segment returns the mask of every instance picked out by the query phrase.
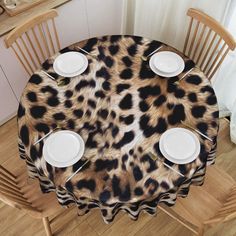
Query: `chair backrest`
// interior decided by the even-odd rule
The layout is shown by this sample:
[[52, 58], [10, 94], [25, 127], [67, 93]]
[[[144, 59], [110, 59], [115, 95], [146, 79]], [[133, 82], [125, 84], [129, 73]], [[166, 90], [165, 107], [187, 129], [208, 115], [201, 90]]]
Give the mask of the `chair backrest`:
[[208, 225], [214, 224], [220, 222], [225, 222], [236, 218], [236, 183], [231, 189], [230, 193], [229, 194], [220, 208], [214, 216], [210, 219], [204, 222], [204, 224], [210, 224]]
[[21, 25], [17, 27], [8, 34], [5, 39], [5, 43], [7, 48], [11, 47], [14, 51], [17, 57], [29, 75], [31, 75], [35, 70], [39, 68], [44, 61], [49, 57], [57, 52], [60, 48], [60, 44], [57, 32], [54, 18], [59, 15], [56, 10], [51, 10], [36, 16], [30, 19]]
[[31, 201], [30, 203], [24, 195], [21, 189], [21, 186], [19, 186], [19, 181], [18, 181], [16, 176], [7, 170], [2, 166], [0, 164], [0, 200], [6, 204], [13, 207], [24, 210], [27, 212], [36, 213], [40, 212], [37, 208], [33, 207]]
[[215, 19], [200, 11], [192, 8], [190, 8], [186, 14], [191, 17], [188, 30], [186, 37], [183, 51], [185, 55], [191, 58], [194, 62], [200, 66], [200, 67], [208, 77], [210, 80], [223, 61], [229, 50], [234, 50], [236, 46], [236, 42], [230, 33], [218, 22]]

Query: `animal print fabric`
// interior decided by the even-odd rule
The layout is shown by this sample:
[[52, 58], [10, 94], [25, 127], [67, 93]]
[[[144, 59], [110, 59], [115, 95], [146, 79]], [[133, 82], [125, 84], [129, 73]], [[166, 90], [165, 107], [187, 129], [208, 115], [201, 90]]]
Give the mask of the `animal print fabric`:
[[[57, 83], [46, 76], [39, 70], [32, 75], [24, 89], [18, 111], [19, 145], [20, 156], [26, 161], [30, 177], [38, 178], [43, 192], [55, 191], [59, 201], [63, 206], [75, 202], [78, 207], [78, 214], [82, 215], [88, 212], [93, 208], [100, 208], [102, 217], [106, 223], [111, 222], [120, 210], [126, 211], [132, 219], [137, 219], [141, 210], [151, 214], [155, 214], [158, 203], [164, 202], [170, 206], [175, 204], [176, 198], [187, 196], [191, 184], [199, 185], [203, 184], [207, 164], [214, 164], [218, 129], [218, 109], [216, 97], [210, 83], [201, 70], [188, 58], [173, 48], [160, 42], [140, 37], [115, 35], [89, 39], [67, 47], [43, 63], [42, 68], [56, 78], [65, 82], [65, 86], [57, 86]], [[71, 167], [63, 168], [56, 168], [46, 163], [42, 155], [43, 141], [36, 145], [32, 144], [52, 129], [59, 125], [64, 129], [75, 131], [82, 136], [86, 146], [83, 158]], [[198, 129], [215, 141], [211, 142], [198, 135], [202, 151], [196, 160], [188, 164], [177, 165], [166, 160], [159, 151], [159, 140], [162, 133], [171, 128], [182, 127], [180, 120], [185, 121]], [[142, 60], [141, 55], [146, 56], [162, 45], [160, 51], [167, 50], [175, 52], [185, 60], [185, 70], [178, 76], [166, 78], [157, 75], [150, 70], [148, 62]], [[80, 51], [76, 46], [82, 47], [86, 50], [97, 55], [97, 59], [87, 55], [89, 63], [87, 70], [81, 75], [71, 78], [63, 78], [54, 73], [52, 65], [56, 57], [60, 54], [71, 51]], [[66, 179], [71, 176], [87, 159], [91, 160], [66, 184]], [[187, 71], [194, 68], [187, 77], [178, 84], [174, 83]], [[183, 177], [164, 166], [163, 161], [184, 175]], [[155, 162], [149, 154], [151, 152], [159, 158]]]

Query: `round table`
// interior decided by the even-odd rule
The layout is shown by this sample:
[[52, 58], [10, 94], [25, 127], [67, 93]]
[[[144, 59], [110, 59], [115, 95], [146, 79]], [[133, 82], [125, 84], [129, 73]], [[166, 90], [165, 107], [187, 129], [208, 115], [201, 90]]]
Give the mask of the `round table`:
[[[90, 209], [99, 207], [105, 222], [111, 222], [120, 209], [124, 210], [135, 220], [142, 210], [154, 215], [158, 203], [163, 202], [171, 206], [175, 203], [177, 196], [186, 196], [191, 184], [201, 185], [204, 181], [204, 177], [207, 165], [214, 163], [218, 128], [218, 109], [216, 97], [210, 83], [204, 74], [191, 60], [175, 49], [161, 42], [134, 36], [123, 36], [115, 35], [96, 38], [92, 38], [70, 46], [64, 49], [43, 63], [43, 69], [59, 80], [63, 80], [65, 83], [62, 87], [38, 70], [34, 73], [24, 89], [18, 111], [19, 145], [20, 156], [26, 161], [30, 177], [38, 178], [43, 192], [55, 191], [59, 201], [63, 206], [72, 203], [77, 203], [79, 215], [87, 213]], [[63, 168], [57, 168], [50, 165], [45, 161], [42, 155], [43, 141], [36, 145], [32, 144], [57, 126], [58, 125], [64, 129], [75, 131], [85, 140], [85, 152], [83, 158], [71, 167]], [[197, 134], [202, 148], [199, 157], [191, 163], [178, 165], [170, 162], [163, 157], [159, 149], [159, 139], [163, 132], [174, 127], [182, 127], [181, 119], [213, 139], [213, 143]], [[185, 70], [178, 76], [166, 78], [157, 75], [150, 70], [148, 62], [141, 59], [142, 55], [146, 56], [163, 44], [161, 50], [167, 50], [175, 52], [185, 60]], [[81, 75], [71, 78], [62, 78], [53, 71], [53, 62], [58, 55], [70, 51], [80, 51], [76, 46], [80, 46], [84, 49], [97, 55], [97, 59], [86, 54], [89, 62], [87, 70]], [[91, 160], [67, 183], [66, 179], [71, 176], [86, 160]], [[179, 84], [173, 83], [192, 68], [194, 68]], [[184, 176], [179, 174], [163, 165], [164, 161]], [[152, 159], [150, 152], [158, 156], [157, 160]]]

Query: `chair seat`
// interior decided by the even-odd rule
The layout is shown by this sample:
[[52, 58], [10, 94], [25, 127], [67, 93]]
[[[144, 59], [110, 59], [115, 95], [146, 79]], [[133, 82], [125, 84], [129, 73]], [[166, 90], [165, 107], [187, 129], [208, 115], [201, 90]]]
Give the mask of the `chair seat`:
[[19, 182], [19, 186], [21, 186], [21, 189], [28, 201], [32, 203], [32, 206], [37, 208], [39, 211], [37, 212], [33, 211], [27, 211], [28, 214], [35, 218], [39, 218], [46, 217], [53, 215], [59, 212], [59, 211], [63, 211], [63, 207], [59, 204], [55, 192], [52, 192], [43, 194], [40, 188], [40, 187], [39, 183], [37, 179], [28, 180], [27, 170], [23, 167], [17, 176], [17, 178]]
[[225, 198], [230, 192], [234, 184], [234, 180], [226, 173], [215, 166], [208, 166], [207, 169], [205, 182], [204, 182], [203, 186], [191, 186], [188, 196], [185, 198], [178, 198], [175, 205], [171, 209], [179, 216], [184, 219], [187, 219], [188, 222], [200, 228], [204, 222], [214, 216], [219, 209], [222, 205]]

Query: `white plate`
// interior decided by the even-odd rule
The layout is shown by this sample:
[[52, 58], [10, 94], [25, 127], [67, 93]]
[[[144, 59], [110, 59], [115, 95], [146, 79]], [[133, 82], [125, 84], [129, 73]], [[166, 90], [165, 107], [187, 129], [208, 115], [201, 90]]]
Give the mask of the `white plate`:
[[175, 76], [179, 74], [184, 70], [185, 64], [183, 59], [177, 54], [172, 52], [166, 51], [161, 51], [163, 52], [158, 52], [152, 56], [149, 62], [149, 65], [152, 71], [161, 76], [167, 77], [171, 77]]
[[88, 63], [87, 57], [83, 54], [78, 52], [71, 51], [73, 52], [68, 52], [60, 55], [56, 58], [53, 64], [53, 68], [56, 73], [64, 77], [73, 77], [81, 74], [87, 69]]
[[54, 133], [49, 136], [46, 140], [43, 147], [43, 156], [46, 161], [53, 166], [58, 167], [65, 167], [70, 166], [74, 164], [79, 160], [80, 160], [83, 155], [84, 151], [84, 142], [80, 135], [72, 131], [67, 130], [63, 130]]
[[160, 150], [164, 157], [170, 161], [177, 164], [184, 164], [189, 163], [196, 159], [198, 156], [200, 152], [200, 144], [199, 140], [195, 134], [187, 129], [181, 128], [172, 128], [163, 133], [161, 136], [159, 144]]

